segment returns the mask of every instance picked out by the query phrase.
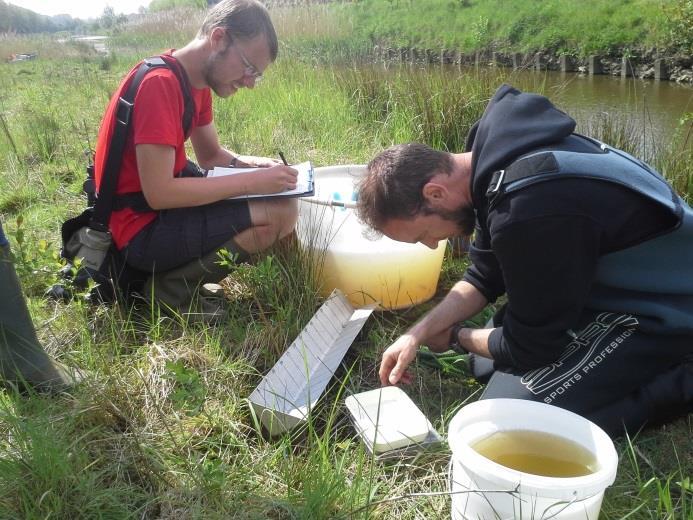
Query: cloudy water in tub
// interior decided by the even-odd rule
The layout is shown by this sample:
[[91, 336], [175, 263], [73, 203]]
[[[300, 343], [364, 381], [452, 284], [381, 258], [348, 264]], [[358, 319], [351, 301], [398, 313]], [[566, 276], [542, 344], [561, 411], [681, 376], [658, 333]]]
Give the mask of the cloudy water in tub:
[[481, 455], [501, 465], [525, 473], [543, 476], [564, 478], [577, 477], [588, 475], [598, 470], [598, 464], [594, 454], [578, 443], [553, 434], [539, 431], [517, 430], [509, 430], [496, 432], [474, 443], [471, 447]]

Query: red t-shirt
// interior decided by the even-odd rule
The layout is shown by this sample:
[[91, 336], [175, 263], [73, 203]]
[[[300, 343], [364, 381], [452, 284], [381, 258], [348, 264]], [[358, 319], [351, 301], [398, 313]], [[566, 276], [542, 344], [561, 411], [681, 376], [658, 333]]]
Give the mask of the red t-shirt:
[[[171, 175], [182, 170], [186, 164], [185, 141], [182, 124], [184, 108], [184, 97], [178, 80], [171, 69], [161, 67], [148, 72], [142, 81], [135, 97], [134, 108], [126, 141], [116, 193], [121, 194], [141, 191], [140, 178], [136, 162], [135, 145], [144, 144], [168, 145], [175, 148], [175, 165]], [[97, 190], [100, 184], [114, 126], [114, 114], [118, 99], [127, 89], [139, 66], [139, 63], [127, 75], [110, 101], [102, 120], [97, 140], [95, 159], [95, 175]], [[157, 212], [136, 212], [128, 207], [110, 214], [110, 229], [116, 246], [121, 250], [141, 230], [156, 218]], [[212, 120], [212, 105], [210, 89], [191, 89], [194, 106], [191, 128], [208, 125]]]

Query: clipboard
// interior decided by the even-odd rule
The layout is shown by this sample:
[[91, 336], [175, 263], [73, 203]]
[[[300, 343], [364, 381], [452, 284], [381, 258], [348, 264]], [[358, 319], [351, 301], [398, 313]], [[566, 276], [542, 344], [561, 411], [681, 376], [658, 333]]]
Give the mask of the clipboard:
[[[311, 163], [308, 161], [290, 166], [298, 171], [297, 185], [295, 189], [269, 194], [254, 194], [229, 197], [229, 200], [260, 199], [264, 198], [287, 197], [308, 197], [313, 196], [315, 192], [314, 177], [314, 169]], [[263, 170], [265, 168], [238, 168], [216, 167], [207, 172], [207, 177], [219, 177]]]

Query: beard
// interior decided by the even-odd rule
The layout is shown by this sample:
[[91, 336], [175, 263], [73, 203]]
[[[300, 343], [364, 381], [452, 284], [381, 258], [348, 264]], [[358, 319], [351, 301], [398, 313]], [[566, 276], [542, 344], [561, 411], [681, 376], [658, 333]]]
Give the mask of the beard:
[[207, 58], [202, 68], [202, 74], [205, 82], [216, 95], [220, 97], [227, 97], [231, 94], [223, 93], [226, 86], [218, 77], [217, 72], [219, 69], [219, 65], [225, 58], [230, 48], [229, 44], [225, 49], [219, 52], [215, 52], [209, 56]]
[[459, 236], [468, 237], [473, 233], [475, 227], [476, 217], [475, 211], [471, 205], [463, 206], [456, 210], [434, 209], [429, 206], [425, 207], [424, 211], [429, 214], [434, 214], [439, 216], [448, 221], [455, 223], [459, 230]]

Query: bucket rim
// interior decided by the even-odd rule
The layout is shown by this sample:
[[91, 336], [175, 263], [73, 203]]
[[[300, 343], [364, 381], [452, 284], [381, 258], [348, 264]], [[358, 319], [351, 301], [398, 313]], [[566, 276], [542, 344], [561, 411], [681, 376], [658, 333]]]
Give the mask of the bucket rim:
[[356, 163], [350, 163], [346, 164], [336, 164], [332, 165], [318, 166], [314, 167], [314, 171], [328, 171], [334, 169], [363, 169], [367, 168], [367, 164], [361, 163], [362, 164]]
[[[477, 401], [466, 405], [458, 411], [448, 425], [447, 439], [452, 453], [451, 460], [460, 464], [469, 475], [475, 475], [485, 480], [498, 483], [499, 488], [511, 490], [519, 486], [518, 492], [563, 500], [583, 500], [602, 492], [615, 481], [618, 462], [618, 457], [611, 438], [598, 426], [584, 417], [564, 409], [543, 403], [519, 399], [497, 398]], [[590, 450], [599, 459], [599, 469], [588, 475], [577, 477], [552, 477], [525, 473], [499, 464], [478, 453], [470, 446], [468, 441], [476, 441], [497, 431], [523, 429], [494, 425], [489, 418], [484, 423], [478, 419], [480, 415], [498, 407], [507, 407], [513, 415], [523, 415], [550, 412], [565, 429], [562, 433], [555, 433], [551, 428], [537, 428], [537, 431], [547, 432], [562, 436]], [[576, 425], [580, 424], [592, 437], [596, 446], [588, 446], [575, 437]], [[472, 439], [466, 439], [461, 430], [467, 425], [464, 420], [475, 418], [476, 430], [471, 428]], [[487, 423], [496, 427], [489, 426], [485, 434], [480, 434], [482, 430], [478, 425]]]

